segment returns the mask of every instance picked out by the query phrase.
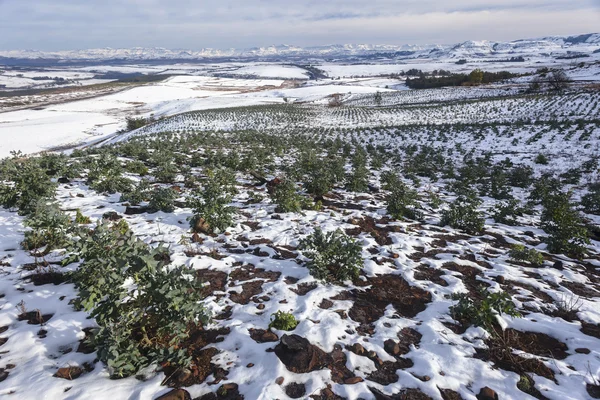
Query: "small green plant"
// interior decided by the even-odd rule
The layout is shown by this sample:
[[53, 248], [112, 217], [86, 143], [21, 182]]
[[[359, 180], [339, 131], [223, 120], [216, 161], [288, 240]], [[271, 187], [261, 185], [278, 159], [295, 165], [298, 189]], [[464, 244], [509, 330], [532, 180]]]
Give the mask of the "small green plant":
[[417, 191], [409, 188], [406, 184], [403, 183], [397, 175], [386, 175], [385, 187], [392, 192], [386, 196], [387, 211], [393, 218], [398, 219], [405, 218], [418, 220], [422, 218], [422, 212], [417, 208], [418, 206], [417, 197], [418, 199]]
[[8, 160], [3, 167], [3, 176], [8, 182], [0, 183], [0, 205], [6, 208], [17, 208], [20, 215], [26, 215], [34, 211], [40, 199], [50, 199], [54, 198], [56, 190], [56, 184], [51, 181], [51, 178], [44, 169], [39, 166], [38, 162], [34, 159], [26, 159], [19, 161]]
[[582, 258], [586, 251], [586, 245], [590, 243], [588, 230], [580, 214], [574, 207], [570, 200], [572, 196], [570, 192], [560, 192], [547, 195], [542, 201], [543, 209], [541, 217], [541, 228], [549, 235], [545, 240], [548, 246], [548, 251], [555, 253], [563, 253], [578, 258]]
[[172, 213], [175, 209], [175, 201], [177, 197], [177, 192], [169, 187], [162, 187], [154, 190], [151, 195], [148, 207], [151, 212], [156, 212], [161, 211], [167, 213]]
[[23, 248], [27, 250], [39, 249], [45, 247], [43, 253], [47, 254], [54, 249], [63, 248], [69, 243], [69, 234], [72, 230], [70, 218], [63, 212], [60, 209], [56, 203], [49, 203], [44, 200], [39, 200], [34, 210], [25, 218], [24, 225], [29, 229], [24, 233], [25, 238], [22, 244]]
[[144, 163], [142, 161], [138, 160], [133, 160], [135, 161], [127, 161], [125, 165], [125, 170], [128, 172], [132, 173], [137, 174], [140, 176], [144, 176], [148, 174], [148, 169]]
[[523, 216], [526, 211], [526, 209], [520, 205], [519, 201], [515, 199], [510, 199], [497, 204], [493, 210], [492, 217], [497, 223], [501, 223], [506, 225], [515, 226], [518, 222], [517, 218]]
[[77, 209], [76, 211], [75, 222], [77, 224], [89, 224], [91, 223], [91, 219], [88, 217], [82, 214], [80, 209]]
[[314, 233], [303, 239], [300, 244], [300, 248], [311, 260], [306, 264], [310, 272], [316, 279], [332, 282], [341, 282], [351, 279], [356, 279], [364, 263], [361, 253], [362, 251], [362, 246], [339, 229], [335, 231], [325, 234], [320, 228], [316, 228]]
[[228, 206], [236, 192], [234, 175], [226, 170], [218, 170], [216, 171], [208, 171], [208, 177], [202, 189], [197, 189], [187, 200], [187, 204], [192, 209], [194, 214], [190, 219], [190, 226], [196, 232], [222, 232], [233, 224], [233, 218], [236, 212], [234, 207]]
[[131, 205], [137, 205], [144, 201], [148, 199], [151, 189], [149, 182], [146, 180], [141, 180], [138, 184], [126, 191], [122, 193], [119, 202], [127, 202]]
[[459, 302], [450, 308], [451, 315], [456, 320], [464, 324], [471, 324], [482, 327], [492, 334], [495, 334], [494, 324], [497, 315], [505, 314], [515, 318], [521, 317], [521, 315], [517, 310], [509, 294], [503, 291], [493, 293], [480, 288], [479, 294], [479, 298], [474, 298], [465, 293], [455, 294], [451, 297]]
[[596, 183], [596, 184], [590, 186], [590, 192], [582, 196], [581, 203], [585, 212], [591, 214], [600, 215], [600, 184]]
[[517, 244], [512, 246], [512, 247], [508, 254], [510, 258], [516, 261], [525, 262], [531, 263], [534, 266], [540, 266], [544, 263], [544, 258], [542, 254], [536, 250], [532, 248], [527, 248], [523, 245]]
[[79, 305], [89, 312], [99, 326], [92, 331], [91, 343], [98, 349], [98, 358], [107, 364], [112, 377], [119, 378], [128, 376], [153, 363], [182, 367], [188, 367], [192, 359], [187, 349], [181, 347], [181, 343], [188, 339], [197, 327], [208, 320], [208, 314], [201, 302], [202, 284], [194, 278], [194, 271], [188, 267], [168, 266], [169, 256], [165, 248], [153, 248], [136, 238], [131, 231], [122, 232], [107, 224], [100, 224], [93, 230], [82, 231], [81, 237], [70, 248], [70, 255], [65, 264], [82, 259], [82, 264], [72, 276], [79, 291]]
[[549, 162], [548, 158], [543, 154], [542, 155], [541, 153], [537, 155], [534, 161], [537, 164], [543, 165], [547, 165]]
[[448, 225], [454, 228], [463, 230], [469, 234], [475, 234], [479, 233], [483, 230], [485, 221], [481, 213], [476, 208], [481, 204], [481, 200], [474, 196], [468, 196], [460, 195], [454, 202], [450, 204], [449, 209], [442, 211], [441, 225], [444, 226]]
[[276, 211], [284, 213], [289, 212], [299, 212], [303, 209], [304, 200], [302, 196], [298, 193], [296, 184], [290, 178], [284, 178], [275, 184], [271, 190], [271, 197], [273, 201], [277, 206]]
[[274, 328], [280, 330], [290, 331], [295, 329], [299, 323], [296, 319], [292, 313], [279, 310], [272, 314], [270, 323], [268, 328]]

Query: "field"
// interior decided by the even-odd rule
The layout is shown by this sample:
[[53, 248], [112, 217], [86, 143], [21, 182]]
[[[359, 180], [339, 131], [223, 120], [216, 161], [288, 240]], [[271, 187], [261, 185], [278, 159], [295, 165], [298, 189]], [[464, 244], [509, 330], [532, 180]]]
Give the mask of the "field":
[[[590, 82], [575, 82], [563, 90], [528, 91], [530, 75], [490, 85], [408, 91], [402, 80], [388, 76], [400, 65], [319, 65], [332, 79], [307, 79], [310, 71], [298, 66], [230, 63], [217, 66], [146, 67], [170, 75], [165, 79], [59, 104], [51, 97], [38, 109], [28, 108], [0, 113], [0, 193], [0, 307], [0, 396], [23, 399], [47, 398], [224, 399], [475, 399], [490, 391], [502, 399], [600, 399], [600, 93]], [[568, 71], [575, 77], [595, 77], [589, 66]], [[138, 118], [142, 126], [127, 132], [126, 117]], [[39, 152], [62, 146], [64, 153]], [[29, 158], [12, 152], [39, 153]]]

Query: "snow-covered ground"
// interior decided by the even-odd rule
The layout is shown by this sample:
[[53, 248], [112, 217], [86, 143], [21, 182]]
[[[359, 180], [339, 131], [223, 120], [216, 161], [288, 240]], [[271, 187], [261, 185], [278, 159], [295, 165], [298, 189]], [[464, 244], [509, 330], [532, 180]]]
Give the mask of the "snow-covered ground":
[[[587, 399], [600, 388], [600, 242], [592, 239], [583, 261], [547, 252], [538, 209], [519, 218], [517, 227], [498, 223], [490, 216], [499, 200], [482, 196], [485, 230], [478, 236], [440, 225], [442, 211], [427, 200], [433, 191], [446, 203], [455, 199], [441, 170], [406, 182], [418, 191], [423, 221], [395, 220], [388, 217], [380, 170], [370, 167], [368, 193], [352, 193], [339, 184], [322, 202], [322, 209], [291, 213], [277, 213], [264, 184], [253, 185], [255, 177], [239, 171], [233, 205], [239, 212], [225, 235], [203, 235], [193, 244], [187, 221], [193, 211], [182, 202], [191, 192], [180, 175], [173, 184], [155, 183], [162, 188], [176, 186], [179, 200], [173, 213], [129, 213], [119, 195], [92, 191], [84, 176], [59, 184], [56, 200], [71, 216], [78, 209], [95, 222], [111, 211], [125, 219], [137, 237], [150, 244], [167, 243], [173, 265], [190, 265], [210, 289], [205, 303], [216, 317], [206, 328], [215, 336], [202, 350], [214, 349], [209, 375], [185, 389], [194, 397], [221, 399], [225, 390], [236, 390], [248, 400], [303, 398], [316, 394], [318, 399], [476, 399], [482, 388], [490, 387], [503, 399]], [[544, 173], [562, 174], [580, 170], [581, 182], [567, 185], [577, 201], [600, 176], [597, 165], [581, 173], [582, 163], [600, 158], [600, 91], [580, 84], [564, 92], [522, 93], [530, 77], [497, 85], [407, 91], [402, 80], [379, 77], [405, 69], [473, 69], [449, 63], [394, 65], [319, 65], [334, 78], [299, 82], [305, 70], [287, 65], [229, 63], [217, 65], [135, 66], [99, 66], [78, 68], [73, 74], [93, 74], [97, 71], [175, 74], [166, 80], [84, 100], [0, 113], [0, 158], [18, 150], [28, 154], [66, 145], [119, 144], [139, 140], [152, 155], [155, 138], [182, 160], [200, 157], [191, 174], [202, 181], [211, 152], [252, 156], [272, 141], [244, 142], [253, 136], [287, 144], [277, 153], [268, 153], [267, 179], [272, 179], [296, 156], [298, 139], [306, 146], [335, 141], [378, 149], [383, 168], [401, 172], [424, 166], [438, 154], [460, 169], [466, 159], [488, 156], [491, 162], [530, 166], [538, 179]], [[78, 292], [72, 283], [35, 285], [29, 277], [39, 272], [36, 254], [22, 249], [24, 218], [0, 207], [0, 396], [23, 399], [154, 399], [170, 390], [161, 384], [172, 378], [152, 367], [135, 377], [111, 380], [106, 366], [79, 348], [85, 328], [95, 327], [95, 321], [71, 305]], [[296, 247], [317, 226], [328, 232], [340, 228], [357, 239], [365, 265], [361, 277], [348, 286], [319, 282], [306, 269], [306, 258]], [[475, 325], [462, 330], [450, 314], [453, 293], [473, 293], [479, 285], [508, 292], [524, 318], [496, 317], [510, 355], [489, 354], [490, 333]], [[303, 337], [327, 363], [295, 372], [281, 360], [281, 339], [285, 334]], [[300, 323], [291, 333], [278, 330], [257, 339], [252, 330], [266, 330], [276, 310], [291, 311]], [[509, 259], [508, 249], [517, 242], [544, 253], [545, 262], [538, 267]], [[178, 141], [168, 142], [171, 133], [217, 138], [207, 146], [178, 148]], [[161, 119], [132, 133], [116, 134], [128, 116], [153, 116]], [[573, 79], [599, 81], [598, 63], [568, 67], [567, 72]], [[23, 309], [51, 317], [41, 326], [18, 319]], [[73, 380], [54, 377], [59, 368], [81, 367], [83, 374]], [[565, 303], [572, 303], [575, 316], [569, 321], [556, 313]], [[412, 154], [434, 148], [417, 166], [410, 163]], [[514, 187], [510, 191], [519, 202], [525, 201], [529, 191]], [[62, 273], [78, 268], [77, 262], [66, 267], [50, 264]], [[484, 43], [472, 43], [459, 54], [488, 46]], [[527, 394], [521, 389], [529, 376], [535, 385]], [[600, 224], [600, 216], [585, 214], [592, 226]], [[45, 257], [52, 263], [62, 258], [59, 250]], [[546, 165], [535, 161], [541, 153], [551, 161]], [[524, 63], [522, 71], [538, 69], [539, 65]], [[150, 169], [151, 180], [156, 166], [140, 158]], [[291, 395], [295, 383], [305, 394]], [[341, 104], [331, 104], [332, 94], [339, 96]], [[213, 75], [238, 75], [236, 79]], [[136, 182], [142, 177], [127, 173]]]

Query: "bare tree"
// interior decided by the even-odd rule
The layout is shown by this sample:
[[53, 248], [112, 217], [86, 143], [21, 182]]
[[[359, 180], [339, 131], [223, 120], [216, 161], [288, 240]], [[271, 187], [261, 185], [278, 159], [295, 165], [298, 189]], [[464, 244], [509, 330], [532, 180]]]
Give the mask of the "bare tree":
[[548, 76], [548, 81], [550, 88], [554, 90], [561, 91], [569, 87], [570, 81], [571, 83], [571, 78], [566, 74], [564, 70], [560, 69], [555, 69], [550, 72], [552, 73]]

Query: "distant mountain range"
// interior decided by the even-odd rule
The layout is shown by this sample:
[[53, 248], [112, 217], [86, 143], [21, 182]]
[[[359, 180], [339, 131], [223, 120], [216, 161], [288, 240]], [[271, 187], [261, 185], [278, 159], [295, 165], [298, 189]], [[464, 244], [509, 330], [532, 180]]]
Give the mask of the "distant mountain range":
[[600, 49], [600, 33], [572, 36], [555, 36], [533, 39], [518, 40], [507, 42], [477, 41], [468, 41], [453, 45], [358, 45], [354, 44], [302, 47], [283, 45], [245, 49], [230, 49], [172, 50], [164, 48], [137, 48], [115, 49], [110, 48], [48, 52], [33, 50], [18, 50], [0, 51], [0, 64], [3, 59], [78, 61], [127, 60], [132, 61], [167, 60], [237, 59], [308, 59], [315, 58], [322, 59], [378, 57], [387, 58], [428, 58], [449, 59], [492, 57], [545, 57], [597, 53]]

